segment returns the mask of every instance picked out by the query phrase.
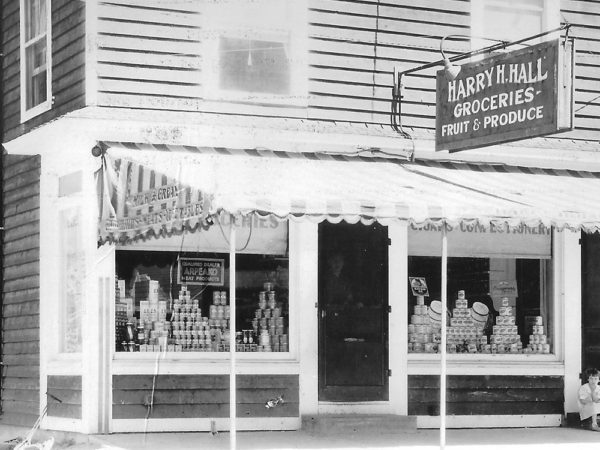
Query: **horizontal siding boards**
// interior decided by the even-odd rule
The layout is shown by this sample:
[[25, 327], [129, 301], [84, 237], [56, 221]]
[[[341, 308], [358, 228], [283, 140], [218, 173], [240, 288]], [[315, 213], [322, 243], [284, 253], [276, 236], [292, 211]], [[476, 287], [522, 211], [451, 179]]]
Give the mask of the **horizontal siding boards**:
[[[17, 24], [4, 32], [5, 55], [3, 79], [4, 85], [4, 93], [3, 106], [5, 137], [7, 141], [12, 139], [29, 130], [66, 113], [85, 106], [85, 93], [84, 89], [85, 67], [85, 2], [78, 1], [56, 0], [52, 2], [52, 93], [54, 101], [51, 110], [33, 118], [24, 124], [20, 124], [20, 93], [19, 66], [20, 62], [19, 47], [19, 0], [9, 0], [12, 12], [11, 21], [16, 20]], [[13, 3], [17, 6], [12, 9]]]
[[[394, 67], [404, 70], [440, 59], [439, 44], [441, 37], [450, 34], [467, 34], [469, 26], [469, 2], [424, 2], [416, 7], [410, 2], [380, 2], [370, 1], [352, 2], [344, 0], [310, 0], [309, 17], [309, 118], [315, 119], [373, 123], [387, 125], [389, 121], [391, 94]], [[403, 124], [408, 127], [433, 129], [435, 125], [435, 69], [405, 78], [406, 87], [403, 105]], [[468, 50], [468, 45], [463, 41], [449, 41], [446, 47], [450, 55]]]
[[5, 232], [3, 246], [4, 282], [3, 286], [2, 325], [2, 419], [4, 423], [31, 426], [35, 421], [39, 413], [39, 357], [40, 345], [39, 322], [39, 204], [40, 200], [39, 187], [41, 160], [39, 156], [28, 156], [6, 155], [4, 159], [3, 183], [5, 190], [3, 201]]
[[[562, 414], [564, 407], [564, 381], [562, 377], [554, 376], [448, 376], [447, 381], [446, 406], [448, 415], [513, 415], [536, 414]], [[439, 415], [439, 376], [417, 376], [413, 375], [408, 378], [408, 415]]]
[[60, 417], [76, 419], [81, 419], [82, 415], [82, 376], [63, 376], [53, 375], [48, 377], [47, 382], [47, 392], [48, 416]]
[[202, 97], [201, 74], [201, 27], [198, 6], [195, 2], [135, 1], [116, 0], [99, 2], [98, 45], [98, 101], [101, 106], [109, 106], [192, 111], [199, 111]]
[[576, 50], [575, 61], [575, 102], [574, 109], [575, 113], [574, 122], [575, 130], [569, 133], [568, 137], [574, 139], [587, 139], [600, 140], [600, 9], [596, 3], [578, 0], [565, 1], [561, 0], [561, 13], [564, 20], [573, 25], [570, 31], [570, 35], [576, 38], [575, 45]]
[[[178, 418], [189, 417], [206, 418], [229, 417], [229, 375], [160, 375], [154, 381], [152, 376], [124, 375], [114, 375], [113, 380], [113, 419], [145, 418], [148, 414], [154, 418]], [[299, 383], [297, 375], [237, 375], [237, 417], [299, 417]], [[283, 395], [284, 404], [273, 408], [266, 408], [265, 403], [270, 399]], [[154, 382], [154, 397], [151, 396]], [[152, 402], [152, 409], [149, 413], [149, 407]]]

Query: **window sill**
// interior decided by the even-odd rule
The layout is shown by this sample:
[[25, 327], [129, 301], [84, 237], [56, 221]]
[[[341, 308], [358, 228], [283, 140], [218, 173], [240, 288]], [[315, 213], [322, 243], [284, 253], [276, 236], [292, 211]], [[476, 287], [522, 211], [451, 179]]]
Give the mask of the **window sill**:
[[48, 100], [28, 110], [25, 110], [23, 104], [22, 106], [21, 119], [21, 123], [24, 123], [33, 118], [38, 116], [47, 111], [51, 109], [53, 103], [49, 100]]
[[[559, 362], [558, 357], [553, 354], [511, 354], [507, 353], [501, 354], [472, 354], [464, 353], [458, 354], [455, 353], [451, 354], [446, 354], [447, 363], [464, 362], [551, 362]], [[410, 362], [439, 362], [441, 358], [440, 354], [416, 354], [408, 354], [407, 359]]]

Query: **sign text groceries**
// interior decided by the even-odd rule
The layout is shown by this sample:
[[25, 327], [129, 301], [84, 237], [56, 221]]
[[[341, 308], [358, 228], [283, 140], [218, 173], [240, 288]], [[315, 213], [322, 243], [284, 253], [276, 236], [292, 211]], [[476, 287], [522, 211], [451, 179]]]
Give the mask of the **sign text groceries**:
[[481, 61], [464, 64], [455, 80], [448, 80], [443, 70], [437, 73], [436, 141], [436, 150], [456, 150], [471, 148], [546, 134], [555, 131], [557, 113], [556, 108], [558, 45], [557, 41], [537, 45], [506, 54], [496, 55]]
[[[544, 105], [529, 105], [541, 92], [532, 86], [516, 89], [471, 100], [466, 100], [496, 84], [513, 84], [530, 85], [548, 79], [548, 71], [543, 69], [542, 58], [538, 58], [535, 62], [496, 65], [473, 76], [448, 82], [448, 102], [457, 102], [453, 109], [453, 114], [456, 119], [465, 119], [458, 122], [442, 125], [442, 136], [468, 132], [471, 126], [475, 132], [481, 127], [486, 128], [502, 126], [509, 124], [543, 118], [544, 111]], [[500, 113], [494, 112], [510, 107], [524, 105], [518, 109]], [[481, 113], [491, 113], [483, 115], [483, 119], [476, 117], [472, 120], [466, 118]]]

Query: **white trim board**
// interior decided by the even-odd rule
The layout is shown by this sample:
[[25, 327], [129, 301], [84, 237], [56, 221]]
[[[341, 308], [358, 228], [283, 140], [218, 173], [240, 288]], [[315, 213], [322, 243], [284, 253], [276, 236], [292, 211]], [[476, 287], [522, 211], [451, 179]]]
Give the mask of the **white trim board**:
[[[454, 415], [447, 415], [445, 419], [446, 421], [446, 428], [512, 428], [535, 427], [557, 427], [561, 425], [562, 419], [562, 415]], [[417, 428], [439, 428], [440, 424], [440, 416], [417, 416]]]
[[[229, 431], [229, 418], [219, 418], [213, 419], [207, 418], [174, 418], [172, 419], [125, 419], [116, 419], [112, 421], [111, 433], [159, 432], [180, 432], [189, 431], [204, 432], [211, 431], [211, 422], [214, 420], [217, 431]], [[286, 430], [299, 430], [301, 427], [301, 417], [278, 417], [274, 418], [236, 418], [236, 430], [243, 431]]]

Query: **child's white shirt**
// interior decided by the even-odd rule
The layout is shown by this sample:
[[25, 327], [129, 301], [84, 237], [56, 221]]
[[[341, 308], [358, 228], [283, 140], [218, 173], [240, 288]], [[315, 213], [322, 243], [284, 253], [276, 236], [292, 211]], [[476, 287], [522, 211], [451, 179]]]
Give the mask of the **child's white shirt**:
[[[578, 400], [580, 417], [581, 421], [593, 416], [595, 414], [600, 414], [600, 401], [594, 402], [589, 401], [586, 403], [583, 401], [592, 399], [592, 391], [590, 387], [589, 383], [586, 383], [580, 387], [578, 395]], [[600, 398], [600, 385], [595, 386], [596, 395]]]

